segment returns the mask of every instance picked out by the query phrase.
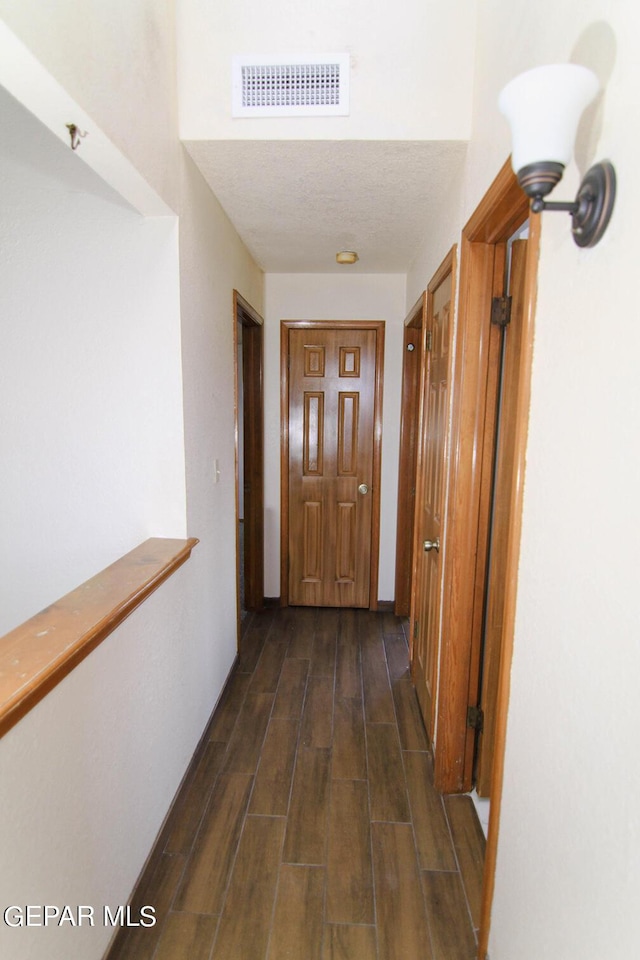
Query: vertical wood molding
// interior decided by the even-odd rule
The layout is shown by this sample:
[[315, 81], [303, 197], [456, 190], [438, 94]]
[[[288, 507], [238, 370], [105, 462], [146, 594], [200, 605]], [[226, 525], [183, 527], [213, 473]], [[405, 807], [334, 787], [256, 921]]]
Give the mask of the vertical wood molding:
[[[241, 455], [239, 448], [239, 420], [238, 324], [242, 324], [243, 338], [243, 393], [244, 481], [250, 493], [245, 502], [244, 534], [245, 540], [245, 603], [248, 609], [261, 609], [264, 603], [264, 410], [263, 387], [263, 321], [257, 311], [234, 289], [233, 301], [235, 466], [236, 544], [236, 558], [240, 557], [239, 532], [239, 459]], [[240, 598], [239, 567], [236, 563], [238, 638], [240, 635]]]
[[[490, 530], [490, 511], [493, 483], [493, 462], [497, 427], [495, 413], [499, 385], [500, 351], [501, 335], [498, 327], [491, 324], [488, 345], [488, 359], [482, 446], [478, 454], [481, 459], [479, 481], [479, 513], [474, 582], [468, 701], [469, 706], [476, 703], [480, 676], [480, 660], [482, 652], [482, 637], [487, 564], [487, 552]], [[493, 296], [502, 296], [505, 277], [506, 243], [499, 243], [494, 247], [493, 282]], [[475, 754], [475, 736], [467, 736], [466, 748], [463, 769], [463, 783], [472, 782]]]
[[448, 481], [447, 540], [444, 574], [444, 600], [438, 707], [438, 721], [435, 772], [436, 785], [444, 792], [458, 792], [470, 789], [470, 771], [464, 763], [469, 751], [469, 737], [474, 735], [465, 723], [472, 666], [474, 597], [481, 489], [481, 455], [485, 424], [487, 377], [491, 349], [490, 310], [494, 287], [497, 244], [504, 243], [529, 216], [528, 199], [519, 186], [510, 164], [507, 160], [463, 230], [461, 242], [459, 303], [452, 387], [452, 443]]
[[[413, 557], [413, 530], [416, 492], [421, 393], [421, 375], [424, 352], [423, 341], [426, 328], [426, 311], [427, 295], [426, 290], [409, 313], [405, 321], [403, 352], [402, 398], [399, 455], [395, 585], [394, 611], [397, 616], [406, 616], [410, 615]], [[413, 351], [408, 351], [409, 344], [414, 347]]]
[[280, 355], [280, 432], [281, 436], [280, 457], [280, 566], [280, 602], [282, 606], [288, 606], [289, 600], [289, 566], [288, 562], [289, 548], [289, 429], [288, 402], [289, 371], [288, 367], [289, 347], [289, 331], [291, 324], [281, 320]]
[[[453, 337], [452, 320], [455, 302], [457, 274], [457, 245], [453, 245], [429, 282], [426, 293], [426, 309], [422, 340], [423, 361], [420, 376], [420, 407], [417, 432], [416, 492], [412, 546], [412, 591], [410, 611], [411, 671], [428, 736], [434, 739], [437, 703], [441, 615], [443, 607], [444, 570], [438, 554], [433, 552], [425, 559], [422, 545], [425, 535], [443, 537], [445, 563], [447, 535], [444, 527], [445, 481], [450, 454], [451, 436], [447, 431], [452, 385]], [[438, 321], [437, 296], [448, 277], [450, 288], [450, 304], [447, 310], [446, 324]], [[431, 339], [427, 351], [427, 337]]]
[[370, 603], [369, 608], [374, 611], [378, 609], [378, 591], [380, 540], [381, 476], [382, 428], [384, 368], [384, 356], [385, 326], [384, 321], [375, 321], [375, 328], [377, 332], [376, 341], [376, 371], [374, 421], [373, 482], [372, 524], [371, 539]]
[[500, 248], [529, 216], [530, 230], [527, 251], [523, 340], [518, 397], [506, 587], [495, 733], [495, 753], [491, 790], [491, 812], [485, 864], [478, 959], [486, 959], [495, 875], [515, 612], [530, 389], [534, 315], [540, 230], [539, 216], [529, 214], [529, 203], [507, 160], [463, 230], [461, 242], [459, 307], [452, 386], [452, 422], [446, 534], [448, 543], [444, 572], [444, 600], [438, 704], [438, 724], [434, 771], [437, 788], [444, 793], [469, 790], [471, 783], [471, 753], [473, 732], [466, 725], [469, 687], [479, 654], [473, 632], [477, 627], [477, 555], [483, 536], [481, 510], [483, 488], [482, 456], [492, 352], [490, 310], [497, 277], [504, 258]]
[[461, 792], [471, 787], [464, 779], [464, 761], [468, 730], [466, 722], [471, 654], [475, 562], [480, 498], [481, 465], [476, 455], [481, 446], [485, 405], [484, 400], [489, 357], [490, 326], [488, 320], [493, 289], [494, 250], [490, 245], [473, 243], [463, 234], [461, 249], [461, 269], [459, 303], [459, 319], [455, 350], [451, 401], [453, 406], [446, 528], [447, 547], [444, 568], [444, 590], [435, 766], [436, 785], [444, 792]]
[[498, 687], [491, 789], [491, 809], [484, 868], [483, 893], [478, 949], [478, 960], [485, 960], [488, 948], [492, 904], [493, 900], [502, 796], [511, 670], [514, 642], [518, 573], [521, 539], [523, 502], [530, 401], [538, 267], [540, 247], [541, 219], [539, 215], [531, 215], [528, 243], [525, 279], [523, 324], [515, 436], [513, 472], [510, 513], [511, 517], [507, 554], [504, 615]]

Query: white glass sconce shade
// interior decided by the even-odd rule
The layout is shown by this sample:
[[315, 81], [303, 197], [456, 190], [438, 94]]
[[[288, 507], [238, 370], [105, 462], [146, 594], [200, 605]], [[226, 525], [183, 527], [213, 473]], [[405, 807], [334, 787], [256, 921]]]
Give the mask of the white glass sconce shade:
[[549, 162], [567, 165], [571, 159], [578, 126], [583, 110], [595, 97], [599, 89], [598, 79], [589, 68], [574, 64], [562, 64], [537, 67], [517, 76], [506, 85], [499, 95], [498, 106], [511, 125], [512, 137], [512, 165], [516, 173], [531, 164]]
[[564, 170], [572, 157], [578, 125], [584, 109], [598, 93], [599, 83], [594, 73], [585, 67], [573, 63], [534, 68], [514, 78], [500, 93], [498, 103], [500, 111], [506, 116], [511, 126], [512, 138], [512, 165], [520, 186], [530, 199], [532, 213], [554, 210], [570, 213], [572, 236], [579, 247], [596, 246], [606, 230], [614, 207], [616, 191], [616, 176], [614, 166], [606, 160], [592, 166], [585, 175], [573, 202], [550, 202], [545, 199], [562, 178]]

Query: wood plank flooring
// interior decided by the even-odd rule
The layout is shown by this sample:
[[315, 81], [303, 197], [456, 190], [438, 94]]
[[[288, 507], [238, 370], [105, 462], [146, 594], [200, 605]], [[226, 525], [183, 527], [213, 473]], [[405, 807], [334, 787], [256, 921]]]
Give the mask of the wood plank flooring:
[[247, 617], [238, 660], [208, 729], [206, 746], [182, 789], [147, 871], [133, 897], [132, 910], [144, 904], [156, 907], [156, 927], [122, 929], [108, 954], [109, 960], [475, 960], [484, 839], [468, 797], [443, 798], [434, 790], [430, 751], [408, 670], [406, 622], [387, 613], [309, 608], [285, 608]]

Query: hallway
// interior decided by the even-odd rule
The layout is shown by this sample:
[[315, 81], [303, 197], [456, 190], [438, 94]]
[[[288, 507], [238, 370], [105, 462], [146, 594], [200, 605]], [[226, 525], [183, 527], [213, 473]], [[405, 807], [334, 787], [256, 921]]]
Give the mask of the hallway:
[[284, 608], [246, 617], [238, 662], [210, 724], [195, 772], [187, 779], [134, 900], [132, 914], [143, 905], [155, 906], [157, 925], [123, 929], [108, 960], [462, 960], [474, 960], [480, 899], [484, 842], [470, 798], [462, 796], [443, 799], [433, 790], [428, 746], [409, 675], [405, 623], [390, 613], [308, 608]]

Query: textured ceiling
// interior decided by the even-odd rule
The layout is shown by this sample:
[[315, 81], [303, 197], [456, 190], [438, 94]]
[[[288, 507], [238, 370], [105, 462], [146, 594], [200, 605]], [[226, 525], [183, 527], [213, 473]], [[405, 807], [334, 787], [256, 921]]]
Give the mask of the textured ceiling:
[[[466, 142], [336, 141], [189, 141], [184, 144], [259, 266], [267, 272], [315, 272], [406, 273], [416, 254], [428, 238], [430, 223], [444, 202], [449, 189], [461, 172], [466, 152]], [[357, 251], [361, 260], [354, 266], [338, 266], [335, 261], [335, 253], [345, 249]]]

